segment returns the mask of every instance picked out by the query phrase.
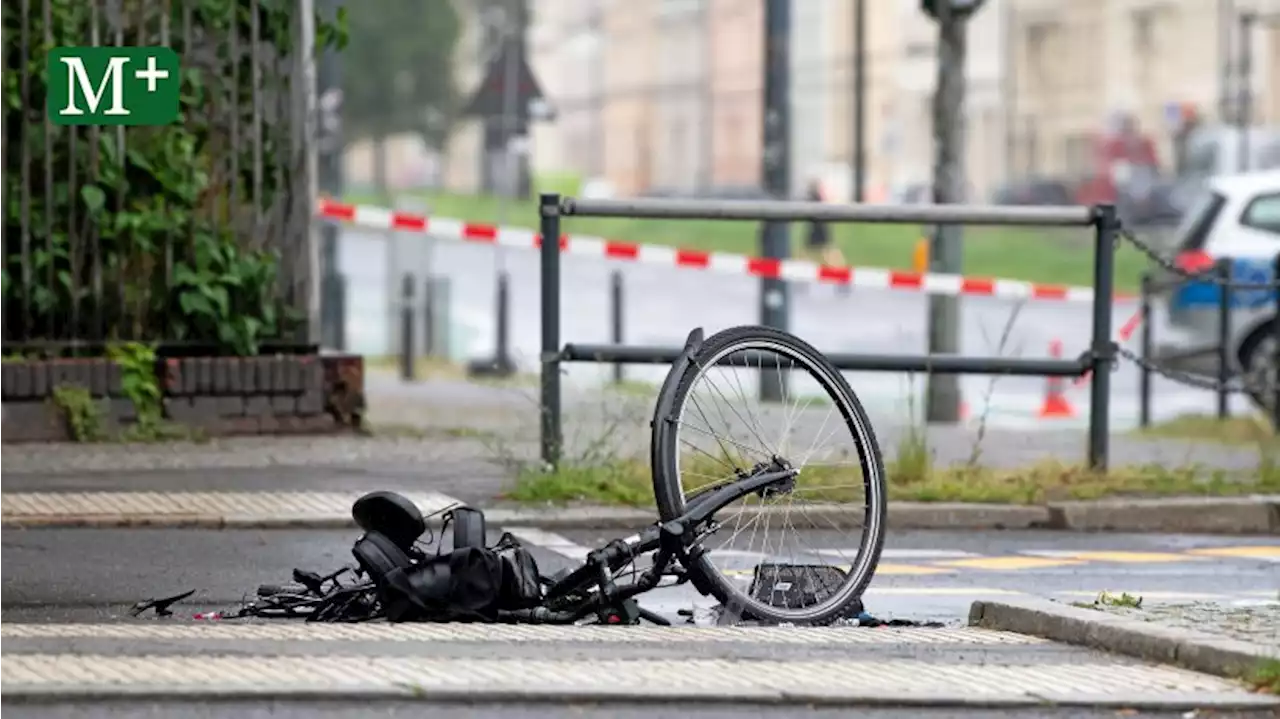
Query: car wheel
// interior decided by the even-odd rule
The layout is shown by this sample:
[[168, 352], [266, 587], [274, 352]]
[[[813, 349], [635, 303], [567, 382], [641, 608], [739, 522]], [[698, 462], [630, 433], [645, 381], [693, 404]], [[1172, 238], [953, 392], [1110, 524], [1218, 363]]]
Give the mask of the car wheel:
[[1241, 344], [1238, 358], [1246, 381], [1251, 387], [1248, 393], [1254, 404], [1262, 411], [1269, 412], [1274, 401], [1277, 376], [1280, 372], [1273, 361], [1275, 357], [1275, 318], [1253, 330]]

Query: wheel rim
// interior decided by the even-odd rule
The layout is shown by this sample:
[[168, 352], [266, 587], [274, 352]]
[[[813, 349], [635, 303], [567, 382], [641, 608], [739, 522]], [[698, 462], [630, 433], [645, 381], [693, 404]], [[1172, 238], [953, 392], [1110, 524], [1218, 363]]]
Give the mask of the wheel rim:
[[[695, 370], [695, 375], [675, 417], [676, 477], [681, 511], [691, 493], [734, 479], [733, 470], [749, 471], [755, 463], [779, 455], [799, 470], [795, 492], [772, 498], [751, 496], [720, 512], [721, 529], [704, 542], [709, 553], [700, 560], [740, 605], [727, 609], [757, 617], [770, 613], [795, 621], [812, 620], [850, 602], [868, 584], [878, 557], [878, 538], [882, 534], [883, 470], [873, 458], [874, 436], [862, 415], [838, 388], [842, 386], [826, 367], [783, 343], [756, 338], [745, 338], [722, 349]], [[761, 602], [749, 594], [752, 573], [742, 566], [751, 560], [811, 566], [814, 578], [822, 565], [838, 567], [847, 573], [843, 584], [819, 601], [801, 606], [772, 603], [787, 594], [775, 592], [770, 603]], [[751, 410], [763, 408], [746, 389], [768, 373], [790, 374], [792, 387], [780, 403], [755, 416]], [[844, 525], [831, 517], [831, 500], [846, 502], [848, 515], [860, 514], [853, 535], [830, 546], [814, 546], [795, 523], [805, 521], [817, 540], [834, 540]], [[717, 366], [724, 358], [744, 350], [771, 353], [774, 361]], [[745, 426], [740, 433], [715, 431], [716, 420], [735, 420]], [[768, 536], [773, 529], [796, 530], [789, 548], [783, 536], [772, 542]], [[745, 538], [747, 550], [725, 549], [725, 543]], [[806, 394], [803, 379], [808, 378], [818, 391]], [[856, 538], [856, 547], [846, 545], [849, 538]], [[806, 497], [819, 496], [819, 502], [811, 503]], [[815, 407], [817, 394], [825, 401]]]
[[1271, 404], [1275, 402], [1275, 390], [1280, 368], [1274, 367], [1271, 361], [1275, 356], [1275, 338], [1271, 336], [1261, 340], [1250, 355], [1248, 365], [1246, 369], [1246, 381], [1250, 384], [1251, 392], [1259, 406], [1263, 408], [1271, 408]]

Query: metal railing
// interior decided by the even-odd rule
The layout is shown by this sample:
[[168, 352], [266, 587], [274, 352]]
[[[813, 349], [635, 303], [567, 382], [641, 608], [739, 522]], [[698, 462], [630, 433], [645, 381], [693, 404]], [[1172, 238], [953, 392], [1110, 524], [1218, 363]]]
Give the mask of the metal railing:
[[[1212, 391], [1216, 397], [1216, 417], [1225, 420], [1230, 414], [1230, 397], [1237, 393], [1251, 393], [1256, 404], [1268, 410], [1273, 427], [1280, 433], [1280, 384], [1274, 377], [1280, 365], [1280, 304], [1280, 253], [1272, 263], [1272, 280], [1264, 284], [1235, 281], [1235, 261], [1229, 258], [1218, 259], [1212, 269], [1194, 275], [1175, 271], [1171, 276], [1159, 280], [1149, 273], [1141, 278], [1140, 302], [1141, 328], [1139, 354], [1139, 427], [1148, 428], [1152, 421], [1152, 379], [1158, 374], [1184, 384]], [[1176, 351], [1157, 353], [1155, 349], [1154, 306], [1156, 296], [1190, 282], [1205, 282], [1216, 289], [1214, 341], [1181, 348]], [[1237, 339], [1234, 311], [1243, 304], [1257, 307], [1261, 319], [1269, 313], [1261, 307], [1270, 300], [1270, 325], [1264, 318], [1250, 332], [1266, 332], [1268, 327], [1273, 335], [1272, 378], [1251, 377], [1247, 368], [1238, 366], [1238, 353], [1245, 338]], [[1170, 366], [1203, 358], [1213, 355], [1215, 367], [1212, 376], [1191, 372], [1172, 370]], [[1239, 293], [1248, 291], [1269, 293], [1256, 303], [1243, 302]]]
[[1065, 377], [1078, 377], [1092, 373], [1087, 457], [1091, 469], [1106, 470], [1108, 458], [1110, 374], [1116, 359], [1117, 344], [1112, 340], [1114, 252], [1121, 228], [1113, 206], [1077, 207], [999, 207], [956, 205], [923, 205], [903, 206], [869, 205], [835, 206], [817, 202], [682, 200], [616, 200], [563, 198], [557, 194], [540, 195], [541, 336], [541, 456], [544, 463], [555, 466], [560, 460], [563, 446], [560, 363], [568, 362], [631, 363], [671, 363], [681, 351], [678, 347], [562, 344], [560, 328], [560, 242], [546, 238], [561, 238], [563, 217], [604, 217], [865, 223], [930, 224], [975, 224], [1009, 226], [1093, 227], [1095, 231], [1093, 322], [1090, 349], [1075, 359], [980, 357], [940, 355], [828, 354], [828, 358], [840, 370]]

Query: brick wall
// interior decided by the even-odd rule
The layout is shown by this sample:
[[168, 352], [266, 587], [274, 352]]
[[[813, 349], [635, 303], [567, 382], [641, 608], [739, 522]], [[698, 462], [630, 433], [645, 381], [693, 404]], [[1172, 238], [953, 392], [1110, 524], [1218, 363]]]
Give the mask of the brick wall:
[[[157, 367], [164, 419], [211, 436], [266, 434], [324, 433], [358, 429], [363, 408], [363, 362], [359, 356], [321, 356], [229, 357], [162, 359]], [[97, 402], [106, 431], [117, 430], [137, 420], [134, 405], [123, 393], [123, 375], [119, 366], [105, 358], [4, 362], [0, 385], [3, 395], [3, 442], [70, 440], [64, 416], [51, 398], [59, 385], [84, 387]]]

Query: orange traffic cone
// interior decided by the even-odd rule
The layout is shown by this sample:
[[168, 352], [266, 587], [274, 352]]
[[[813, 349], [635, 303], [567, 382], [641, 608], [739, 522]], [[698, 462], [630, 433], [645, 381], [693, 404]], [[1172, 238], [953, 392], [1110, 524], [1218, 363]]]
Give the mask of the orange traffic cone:
[[[1063, 380], [1059, 377], [1051, 377], [1046, 379], [1046, 391], [1038, 417], [1042, 419], [1058, 419], [1075, 417], [1075, 412], [1065, 395]], [[1049, 350], [1050, 356], [1056, 359], [1062, 357], [1062, 345], [1060, 340], [1055, 339], [1050, 342]]]

